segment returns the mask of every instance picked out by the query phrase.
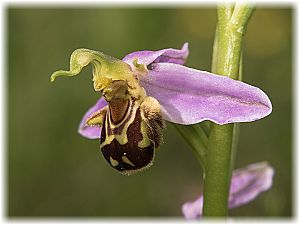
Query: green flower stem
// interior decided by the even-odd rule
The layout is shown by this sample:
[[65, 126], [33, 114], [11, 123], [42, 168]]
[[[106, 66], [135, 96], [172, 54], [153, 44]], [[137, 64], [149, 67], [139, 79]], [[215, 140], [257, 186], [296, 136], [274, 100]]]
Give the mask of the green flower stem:
[[[208, 141], [208, 150], [206, 174], [204, 178], [204, 202], [203, 215], [206, 217], [223, 217], [227, 216], [228, 210], [228, 196], [232, 170], [234, 163], [235, 154], [233, 149], [237, 141], [235, 133], [237, 132], [234, 124], [223, 125], [219, 125], [212, 123], [210, 129], [210, 133]], [[233, 79], [239, 79], [239, 74], [240, 63], [242, 44], [242, 40], [248, 22], [255, 7], [245, 4], [236, 4], [234, 8], [233, 5], [228, 4], [218, 7], [217, 11], [218, 17], [218, 22], [216, 35], [213, 53], [213, 59], [212, 72], [221, 75], [228, 76]]]

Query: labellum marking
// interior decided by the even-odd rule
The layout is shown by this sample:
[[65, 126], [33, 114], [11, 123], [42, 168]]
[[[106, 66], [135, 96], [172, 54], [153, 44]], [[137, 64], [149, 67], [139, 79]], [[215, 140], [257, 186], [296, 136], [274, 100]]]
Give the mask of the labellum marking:
[[124, 162], [132, 166], [136, 166], [124, 155], [122, 157], [123, 162]]
[[108, 110], [108, 111], [105, 118], [106, 122], [105, 125], [106, 135], [105, 140], [101, 143], [100, 147], [102, 148], [107, 145], [108, 145], [115, 139], [122, 145], [128, 143], [127, 131], [129, 126], [132, 124], [135, 118], [135, 115], [138, 108], [138, 104], [135, 104], [135, 102], [130, 101], [131, 103], [129, 104], [128, 111], [124, 118], [120, 123], [116, 124], [113, 123], [110, 116], [110, 110]]
[[113, 167], [119, 166], [117, 165], [119, 164], [117, 160], [114, 160], [111, 156], [110, 158], [110, 162]]
[[150, 129], [146, 126], [148, 125], [143, 121], [141, 123], [141, 134], [143, 135], [143, 139], [142, 140], [138, 142], [138, 147], [140, 148], [144, 148], [150, 145], [150, 140], [147, 134], [147, 129]]

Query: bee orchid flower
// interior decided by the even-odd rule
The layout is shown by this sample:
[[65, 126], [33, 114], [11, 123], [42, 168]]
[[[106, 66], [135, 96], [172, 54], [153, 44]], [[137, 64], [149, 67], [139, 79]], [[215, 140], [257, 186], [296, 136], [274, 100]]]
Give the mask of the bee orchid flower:
[[[244, 168], [233, 171], [230, 189], [229, 198], [228, 204], [229, 208], [235, 208], [243, 205], [248, 203], [253, 200], [261, 193], [270, 189], [273, 183], [274, 169], [266, 162], [260, 162], [258, 163], [252, 164]], [[186, 219], [196, 219], [202, 216], [203, 202], [203, 194], [199, 198], [192, 202], [185, 203], [182, 207], [182, 211]]]
[[164, 120], [179, 124], [190, 125], [206, 120], [210, 120], [218, 124], [224, 124], [238, 122], [248, 122], [260, 119], [271, 113], [272, 105], [267, 95], [260, 89], [251, 85], [225, 77], [183, 66], [189, 54], [187, 42], [181, 49], [174, 49], [170, 48], [157, 51], [139, 51], [128, 54], [121, 60], [106, 55], [101, 52], [84, 49], [77, 49], [71, 55], [69, 71], [60, 70], [52, 74], [51, 81], [60, 76], [73, 76], [79, 74], [83, 67], [92, 64], [93, 70], [94, 90], [102, 92], [102, 97], [84, 115], [79, 126], [79, 132], [82, 136], [92, 139], [100, 138], [100, 148], [105, 158], [111, 166], [124, 174], [131, 174], [148, 167], [152, 164], [155, 151], [162, 139], [162, 130], [165, 126]]

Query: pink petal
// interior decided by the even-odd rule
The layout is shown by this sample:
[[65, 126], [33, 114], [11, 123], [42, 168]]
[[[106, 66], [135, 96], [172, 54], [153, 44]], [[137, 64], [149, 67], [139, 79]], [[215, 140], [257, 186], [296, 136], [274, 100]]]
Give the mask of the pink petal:
[[140, 64], [149, 65], [154, 62], [166, 62], [178, 64], [184, 64], [186, 59], [188, 56], [189, 52], [188, 47], [188, 43], [185, 43], [180, 50], [171, 48], [155, 51], [139, 51], [131, 53], [127, 55], [123, 58], [123, 61], [127, 63], [133, 67], [133, 64], [132, 64], [135, 59], [138, 59], [138, 63]]
[[89, 116], [98, 110], [102, 109], [103, 107], [107, 105], [107, 103], [103, 97], [101, 97], [94, 106], [91, 107], [84, 115], [80, 123], [78, 131], [82, 136], [91, 139], [100, 139], [101, 129], [102, 128], [98, 127], [85, 126], [86, 121]]
[[189, 68], [181, 65], [169, 63], [152, 63], [148, 75], [140, 76], [140, 80], [141, 84], [145, 89], [148, 95], [157, 99], [162, 106], [162, 112], [165, 119], [172, 122], [182, 124], [194, 124], [205, 120], [209, 120], [219, 124], [224, 124], [236, 122], [248, 122], [260, 119], [270, 114], [272, 110], [272, 106], [268, 97], [263, 91], [258, 88], [239, 81], [234, 80], [224, 76], [215, 75], [207, 72]]
[[182, 208], [182, 212], [185, 218], [188, 219], [194, 219], [198, 218], [202, 216], [203, 204], [203, 195], [200, 196], [200, 197], [193, 202], [187, 202], [183, 204]]
[[274, 169], [269, 166], [267, 162], [263, 162], [259, 163], [253, 164], [243, 169], [235, 170], [233, 173], [233, 178], [231, 182], [229, 202], [229, 208], [233, 208], [238, 207], [247, 203], [251, 201], [257, 197], [260, 193], [267, 190], [271, 188], [272, 184], [272, 180], [274, 173]]

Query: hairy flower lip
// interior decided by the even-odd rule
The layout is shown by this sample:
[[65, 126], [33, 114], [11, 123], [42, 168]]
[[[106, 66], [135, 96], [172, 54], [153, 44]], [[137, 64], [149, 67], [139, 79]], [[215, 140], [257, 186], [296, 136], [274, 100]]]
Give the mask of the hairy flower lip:
[[[266, 162], [258, 162], [260, 163], [251, 164], [244, 168], [233, 171], [230, 189], [228, 206], [231, 208], [235, 208], [243, 205], [253, 200], [261, 193], [270, 189], [273, 183], [274, 169]], [[187, 219], [194, 219], [198, 218], [202, 216], [203, 202], [203, 195], [202, 195], [193, 202], [187, 202], [183, 204], [182, 209], [183, 216]]]
[[[268, 97], [263, 91], [258, 88], [242, 82], [223, 76], [216, 75], [211, 73], [190, 68], [182, 65], [185, 61], [189, 53], [188, 46], [186, 42], [181, 49], [174, 49], [170, 48], [156, 51], [139, 51], [131, 53], [125, 56], [122, 61], [128, 64], [137, 79], [148, 95], [157, 99], [161, 106], [163, 118], [171, 122], [187, 125], [198, 123], [205, 120], [209, 120], [221, 125], [229, 123], [240, 122], [248, 122], [260, 119], [270, 114], [272, 110], [272, 104]], [[87, 115], [86, 113], [79, 127], [79, 133], [86, 137], [91, 139], [100, 137], [101, 128], [91, 127], [83, 127]], [[90, 114], [102, 108], [102, 104], [95, 104], [89, 111]], [[99, 102], [104, 101], [100, 99]]]

